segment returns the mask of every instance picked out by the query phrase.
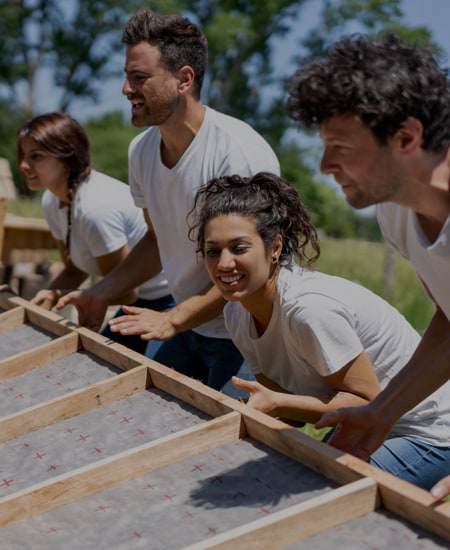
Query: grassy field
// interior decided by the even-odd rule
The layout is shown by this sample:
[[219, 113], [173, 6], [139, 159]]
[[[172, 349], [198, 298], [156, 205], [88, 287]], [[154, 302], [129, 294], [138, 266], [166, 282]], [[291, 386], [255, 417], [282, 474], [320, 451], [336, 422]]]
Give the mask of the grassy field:
[[[319, 271], [343, 277], [358, 282], [389, 301], [393, 305], [404, 315], [417, 330], [422, 333], [430, 320], [433, 310], [433, 306], [423, 290], [414, 271], [409, 262], [397, 254], [389, 255], [387, 246], [383, 243], [377, 243], [355, 240], [330, 239], [325, 237], [321, 239], [321, 256], [316, 266]], [[9, 202], [8, 211], [17, 215], [32, 217], [42, 217], [42, 212], [39, 200], [22, 198]], [[390, 258], [392, 262], [392, 277], [386, 281], [385, 265]], [[59, 259], [56, 255], [55, 260]]]
[[[320, 271], [356, 281], [384, 298], [399, 310], [419, 332], [423, 333], [434, 311], [434, 307], [422, 287], [414, 270], [408, 261], [388, 248], [387, 244], [352, 240], [339, 240], [326, 238], [321, 240], [321, 256], [316, 267]], [[390, 277], [386, 277], [386, 264], [391, 265]]]

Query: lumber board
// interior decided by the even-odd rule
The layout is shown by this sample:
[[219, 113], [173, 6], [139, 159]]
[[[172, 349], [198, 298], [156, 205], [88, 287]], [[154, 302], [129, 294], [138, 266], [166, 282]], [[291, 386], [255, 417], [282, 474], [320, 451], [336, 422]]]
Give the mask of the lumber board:
[[2, 333], [11, 330], [16, 327], [20, 326], [24, 323], [25, 319], [26, 312], [25, 308], [21, 307], [17, 307], [9, 310], [2, 313], [0, 317], [0, 339]]
[[70, 333], [25, 351], [20, 352], [4, 359], [0, 360], [0, 380], [2, 380], [23, 374], [28, 371], [39, 367], [76, 351], [79, 347], [79, 341], [77, 333]]
[[377, 505], [377, 489], [376, 482], [369, 478], [365, 478], [342, 487], [338, 488], [299, 504], [293, 506], [264, 518], [247, 524], [202, 542], [188, 546], [184, 550], [233, 550], [237, 548], [244, 548], [248, 550], [275, 550], [286, 546], [346, 521], [366, 514], [376, 509]]
[[[0, 535], [7, 545], [32, 533], [40, 533], [45, 548], [190, 548], [312, 548], [328, 548], [333, 539], [344, 548], [352, 536], [362, 539], [374, 528], [383, 530], [383, 547], [434, 549], [448, 547], [450, 536], [450, 506], [418, 488], [312, 438], [286, 424], [130, 350], [117, 343], [17, 297], [4, 292], [0, 294], [0, 436]], [[114, 519], [86, 513], [92, 505], [98, 510], [115, 507], [120, 501], [122, 508]], [[152, 487], [156, 484], [165, 488], [145, 496], [144, 505], [138, 503], [143, 487]], [[171, 485], [176, 489], [178, 503], [170, 501]], [[60, 531], [73, 538], [61, 540], [56, 537]], [[147, 508], [158, 521], [148, 521]], [[166, 494], [168, 509], [160, 506]], [[236, 499], [229, 491], [237, 487]], [[162, 525], [171, 520], [169, 531]], [[136, 532], [123, 533], [129, 526]], [[184, 542], [184, 528], [189, 535]]]
[[81, 414], [94, 408], [120, 399], [124, 397], [148, 388], [148, 369], [144, 365], [129, 372], [123, 373], [107, 380], [93, 384], [83, 389], [72, 392], [38, 405], [26, 409], [0, 419], [0, 443], [20, 436], [42, 428], [73, 416]]
[[[238, 439], [240, 419], [238, 413], [231, 413], [225, 417], [218, 418], [203, 426], [195, 426], [184, 431], [138, 447], [113, 457], [102, 460], [92, 465], [77, 469], [67, 474], [60, 476], [49, 482], [38, 484], [18, 493], [0, 499], [0, 527], [4, 526], [99, 491], [152, 470], [193, 455], [221, 444]], [[131, 462], [134, 468], [129, 468]]]

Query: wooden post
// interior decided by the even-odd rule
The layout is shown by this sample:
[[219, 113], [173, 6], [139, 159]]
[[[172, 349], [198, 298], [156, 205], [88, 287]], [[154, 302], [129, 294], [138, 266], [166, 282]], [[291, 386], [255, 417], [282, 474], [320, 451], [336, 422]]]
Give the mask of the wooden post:
[[0, 258], [2, 257], [4, 234], [4, 225], [8, 201], [16, 196], [14, 184], [8, 159], [0, 158]]

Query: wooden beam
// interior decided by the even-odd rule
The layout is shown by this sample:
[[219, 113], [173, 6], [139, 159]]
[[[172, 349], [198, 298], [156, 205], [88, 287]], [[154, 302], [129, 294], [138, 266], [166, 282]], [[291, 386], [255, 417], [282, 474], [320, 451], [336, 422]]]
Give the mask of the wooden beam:
[[28, 518], [94, 493], [101, 491], [125, 481], [214, 448], [218, 446], [238, 440], [241, 420], [239, 414], [231, 413], [228, 415], [187, 429], [160, 439], [155, 442], [151, 442], [75, 470], [0, 499], [0, 527]]
[[126, 347], [111, 340], [100, 334], [88, 329], [81, 327], [77, 327], [76, 331], [80, 336], [82, 348], [87, 351], [112, 364], [118, 368], [125, 371], [136, 367], [143, 364], [147, 366], [150, 360], [143, 355], [136, 352]]
[[13, 355], [0, 361], [0, 380], [2, 380], [23, 374], [37, 368], [75, 352], [79, 349], [79, 342], [78, 335], [72, 332], [51, 341]]
[[116, 401], [134, 393], [147, 389], [149, 381], [148, 369], [144, 366], [91, 385], [86, 388], [80, 389], [41, 404], [23, 410], [11, 415], [4, 417], [0, 420], [0, 443], [12, 439], [94, 409], [99, 406]]
[[373, 480], [366, 478], [328, 492], [324, 494], [244, 525], [198, 543], [188, 546], [183, 550], [234, 550], [241, 547], [247, 550], [274, 550], [286, 547], [306, 538], [336, 526], [342, 523], [374, 511], [377, 506], [377, 485]]
[[0, 334], [8, 331], [18, 327], [24, 324], [26, 317], [26, 312], [25, 308], [21, 307], [16, 307], [11, 309], [0, 314]]

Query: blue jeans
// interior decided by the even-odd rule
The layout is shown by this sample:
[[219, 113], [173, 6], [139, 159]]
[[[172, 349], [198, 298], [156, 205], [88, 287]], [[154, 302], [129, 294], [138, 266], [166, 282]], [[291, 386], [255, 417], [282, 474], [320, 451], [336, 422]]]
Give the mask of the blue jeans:
[[[154, 354], [163, 342], [152, 341], [148, 341], [141, 339], [140, 335], [123, 335], [118, 332], [112, 332], [108, 325], [102, 330], [101, 334], [112, 340], [128, 347], [141, 354], [146, 354], [147, 347], [151, 347], [152, 352]], [[170, 294], [159, 299], [151, 300], [139, 299], [130, 305], [134, 307], [138, 307], [150, 309], [157, 311], [164, 311], [170, 309], [175, 306], [175, 300]], [[116, 313], [115, 312], [114, 318], [125, 315], [125, 312], [120, 307]]]
[[[450, 474], [450, 447], [440, 447], [431, 445], [411, 436], [391, 436], [368, 458], [370, 464], [424, 489], [429, 490], [437, 481]], [[327, 443], [335, 428], [331, 428], [321, 440]]]
[[402, 479], [428, 490], [440, 479], [450, 474], [450, 447], [439, 447], [431, 445], [413, 437], [407, 436], [392, 436], [386, 440], [382, 446], [370, 456], [369, 463]]
[[154, 356], [154, 360], [179, 372], [199, 380], [211, 387], [235, 398], [247, 398], [249, 394], [233, 387], [229, 379], [235, 374], [243, 378], [254, 379], [237, 348], [230, 339], [206, 337], [190, 330], [176, 335], [171, 339], [163, 343]]

